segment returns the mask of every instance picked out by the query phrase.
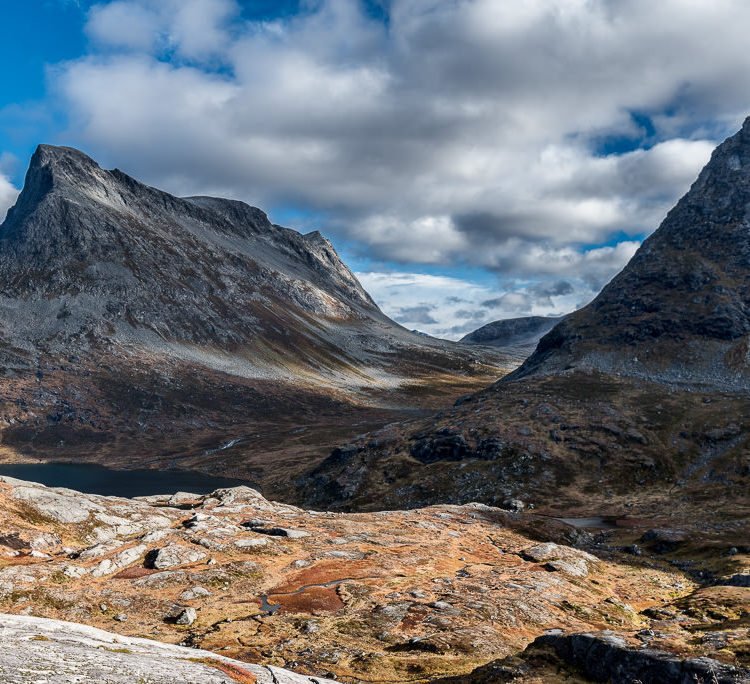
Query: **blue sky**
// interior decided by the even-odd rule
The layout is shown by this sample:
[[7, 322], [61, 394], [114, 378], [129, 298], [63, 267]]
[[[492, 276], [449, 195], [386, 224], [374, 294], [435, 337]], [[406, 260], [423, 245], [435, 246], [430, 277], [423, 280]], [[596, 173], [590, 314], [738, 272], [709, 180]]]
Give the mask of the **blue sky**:
[[14, 201], [33, 147], [41, 141], [80, 147], [107, 168], [116, 166], [149, 183], [178, 194], [214, 194], [242, 199], [266, 209], [275, 221], [304, 231], [318, 229], [328, 236], [385, 311], [407, 326], [453, 339], [493, 319], [522, 315], [564, 313], [586, 303], [624, 265], [678, 197], [685, 192], [717, 142], [734, 131], [750, 110], [750, 66], [744, 29], [750, 24], [750, 6], [738, 0], [589, 3], [578, 0], [257, 0], [30, 0], [4, 4], [0, 33], [0, 215]]

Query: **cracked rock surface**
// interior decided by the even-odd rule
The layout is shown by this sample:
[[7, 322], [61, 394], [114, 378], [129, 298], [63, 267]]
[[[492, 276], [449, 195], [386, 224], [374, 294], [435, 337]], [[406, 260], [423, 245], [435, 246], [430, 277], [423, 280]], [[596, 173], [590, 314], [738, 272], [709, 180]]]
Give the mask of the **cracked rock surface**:
[[123, 636], [85, 625], [29, 616], [0, 614], [0, 678], [7, 684], [51, 683], [58, 684], [132, 684], [136, 682], [144, 684], [230, 684], [237, 681], [252, 681], [251, 676], [260, 684], [325, 684], [333, 680], [299, 675], [281, 668], [258, 666], [226, 658], [206, 651], [161, 643], [153, 640]]

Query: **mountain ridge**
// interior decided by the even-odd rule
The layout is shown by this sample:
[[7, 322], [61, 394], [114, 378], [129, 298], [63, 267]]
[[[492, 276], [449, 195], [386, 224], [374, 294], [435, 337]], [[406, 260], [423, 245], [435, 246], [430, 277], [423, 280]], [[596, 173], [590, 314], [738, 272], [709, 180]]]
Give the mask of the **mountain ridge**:
[[515, 318], [502, 319], [488, 323], [462, 337], [461, 342], [499, 346], [523, 346], [536, 345], [539, 339], [560, 321], [561, 317], [557, 316], [527, 316]]

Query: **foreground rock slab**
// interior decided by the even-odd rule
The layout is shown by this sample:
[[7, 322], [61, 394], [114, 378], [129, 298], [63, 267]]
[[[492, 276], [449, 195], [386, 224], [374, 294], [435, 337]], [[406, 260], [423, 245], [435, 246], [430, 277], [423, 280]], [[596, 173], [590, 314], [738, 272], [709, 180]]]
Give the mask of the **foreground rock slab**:
[[333, 682], [327, 679], [306, 677], [280, 668], [247, 664], [201, 650], [166, 644], [147, 639], [118, 635], [85, 625], [37, 617], [0, 614], [0, 648], [4, 656], [0, 659], [0, 680], [9, 684], [36, 682], [113, 684], [139, 682], [150, 684], [172, 684], [179, 681], [188, 684], [220, 684], [255, 681], [265, 684], [307, 684]]

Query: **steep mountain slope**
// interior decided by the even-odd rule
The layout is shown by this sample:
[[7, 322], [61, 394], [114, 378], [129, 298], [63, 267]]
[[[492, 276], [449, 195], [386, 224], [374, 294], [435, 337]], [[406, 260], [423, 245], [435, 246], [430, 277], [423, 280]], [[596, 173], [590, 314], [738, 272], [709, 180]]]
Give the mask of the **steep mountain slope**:
[[[33, 155], [19, 199], [0, 228], [0, 361], [4, 371], [2, 407], [3, 443], [17, 452], [43, 455], [92, 442], [100, 459], [130, 459], [112, 443], [125, 434], [155, 439], [143, 459], [165, 451], [157, 442], [165, 430], [180, 437], [166, 449], [186, 456], [185, 432], [207, 431], [207, 448], [227, 442], [222, 428], [239, 424], [238, 433], [265, 434], [258, 421], [297, 422], [296, 428], [324, 416], [344, 426], [386, 420], [386, 409], [413, 407], [414, 393], [423, 388], [428, 406], [432, 397], [462, 393], [478, 379], [509, 367], [502, 356], [412, 334], [385, 317], [323, 236], [316, 232], [305, 235], [270, 223], [263, 211], [237, 201], [206, 197], [179, 198], [138, 182], [119, 170], [105, 171], [83, 153], [71, 148], [41, 145]], [[378, 415], [358, 415], [361, 406]], [[211, 450], [198, 444], [195, 456]]]
[[614, 278], [591, 304], [568, 317], [547, 336], [515, 376], [556, 373], [573, 368], [598, 370], [656, 381], [746, 390], [750, 385], [749, 343], [750, 339], [750, 171], [750, 117], [740, 131], [719, 146], [687, 194], [672, 209], [657, 231], [648, 238], [622, 272]]
[[420, 505], [428, 503], [478, 501], [498, 505], [517, 497], [549, 512], [575, 510], [604, 513], [624, 501], [639, 511], [690, 504], [703, 509], [713, 501], [722, 501], [722, 515], [747, 515], [747, 488], [750, 483], [750, 410], [748, 350], [750, 320], [750, 118], [739, 132], [719, 146], [695, 183], [629, 263], [592, 304], [566, 318], [541, 340], [534, 354], [517, 370], [485, 390], [462, 398], [454, 407], [429, 418], [400, 424], [360, 438], [337, 450], [298, 484], [300, 499], [314, 505], [333, 502], [344, 508]]
[[548, 332], [560, 322], [560, 317], [542, 316], [529, 316], [516, 318], [498, 320], [487, 324], [464, 336], [460, 341], [464, 343], [477, 344], [505, 347], [523, 347], [532, 346], [532, 352], [540, 338]]

